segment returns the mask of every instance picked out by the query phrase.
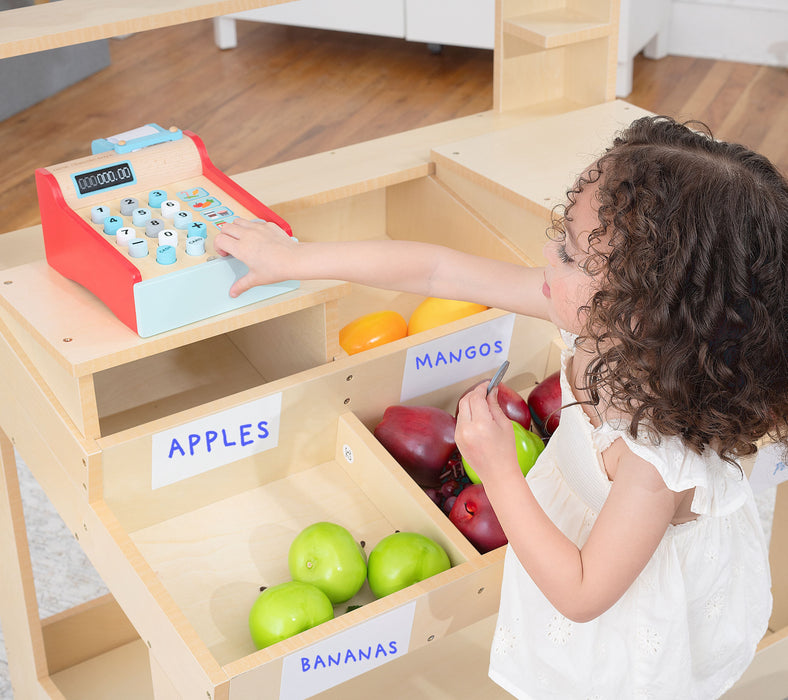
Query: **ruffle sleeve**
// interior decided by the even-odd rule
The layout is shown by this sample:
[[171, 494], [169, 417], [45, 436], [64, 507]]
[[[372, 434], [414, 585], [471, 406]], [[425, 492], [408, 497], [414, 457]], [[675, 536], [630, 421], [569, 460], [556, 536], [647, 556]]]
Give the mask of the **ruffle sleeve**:
[[596, 430], [595, 443], [600, 450], [609, 445], [620, 436], [632, 452], [655, 467], [670, 491], [678, 492], [695, 488], [691, 510], [698, 515], [722, 516], [732, 513], [744, 504], [748, 497], [749, 485], [745, 476], [733, 465], [725, 461], [708, 447], [702, 454], [697, 454], [684, 445], [678, 437], [661, 437], [657, 443], [648, 438], [634, 440], [628, 432], [605, 423]]

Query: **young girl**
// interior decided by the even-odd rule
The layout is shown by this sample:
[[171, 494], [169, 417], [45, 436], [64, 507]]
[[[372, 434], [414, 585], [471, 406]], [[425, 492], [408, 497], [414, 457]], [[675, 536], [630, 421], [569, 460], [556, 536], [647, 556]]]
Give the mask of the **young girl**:
[[288, 279], [340, 279], [431, 296], [466, 300], [554, 321], [568, 341], [562, 364], [563, 409], [560, 426], [525, 480], [518, 468], [511, 425], [483, 384], [460, 401], [456, 432], [457, 445], [481, 478], [508, 539], [500, 608], [488, 674], [514, 696], [534, 699], [716, 699], [745, 671], [766, 628], [772, 606], [767, 551], [751, 491], [735, 459], [754, 452], [756, 441], [765, 436], [785, 442], [788, 416], [788, 309], [788, 184], [767, 160], [738, 145], [724, 144], [666, 118], [644, 118], [631, 125], [578, 179], [544, 249], [549, 265], [539, 269], [476, 257], [429, 244], [394, 241], [311, 243], [293, 241], [273, 225], [240, 221], [226, 226], [216, 240], [217, 251], [241, 258], [251, 271], [232, 287], [233, 296], [253, 285]]

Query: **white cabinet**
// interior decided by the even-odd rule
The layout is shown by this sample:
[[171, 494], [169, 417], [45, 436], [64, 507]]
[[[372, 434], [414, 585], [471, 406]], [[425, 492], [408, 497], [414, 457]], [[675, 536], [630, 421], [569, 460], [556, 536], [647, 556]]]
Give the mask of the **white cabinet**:
[[296, 0], [287, 3], [214, 18], [216, 44], [223, 49], [235, 47], [237, 43], [235, 25], [237, 19], [259, 21], [403, 38], [413, 41], [434, 44], [456, 45], [492, 49], [494, 45], [495, 0], [454, 0], [449, 4], [444, 0], [338, 0], [328, 3], [324, 0]]

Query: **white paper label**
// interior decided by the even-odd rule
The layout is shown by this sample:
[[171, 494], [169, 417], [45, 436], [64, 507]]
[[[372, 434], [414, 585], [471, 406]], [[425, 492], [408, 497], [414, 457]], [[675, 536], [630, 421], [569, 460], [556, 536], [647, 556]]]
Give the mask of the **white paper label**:
[[152, 436], [152, 488], [156, 489], [196, 475], [277, 446], [278, 442], [282, 395], [278, 393], [211, 415]]
[[360, 624], [353, 626], [328, 638], [287, 656], [283, 660], [279, 700], [302, 700], [406, 654], [409, 647], [416, 603], [412, 601]]
[[784, 461], [784, 449], [782, 445], [776, 444], [769, 444], [759, 449], [750, 477], [750, 483], [753, 493], [758, 493], [788, 480], [788, 467]]
[[407, 352], [400, 401], [405, 401], [469, 378], [480, 373], [495, 370], [508, 357], [515, 317], [512, 313], [411, 348]]

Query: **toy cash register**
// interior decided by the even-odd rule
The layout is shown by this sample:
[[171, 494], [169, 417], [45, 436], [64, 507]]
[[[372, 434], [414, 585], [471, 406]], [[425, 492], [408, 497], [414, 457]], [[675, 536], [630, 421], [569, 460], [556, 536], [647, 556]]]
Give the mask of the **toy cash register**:
[[47, 261], [52, 268], [93, 292], [129, 327], [144, 338], [298, 288], [297, 280], [255, 287], [234, 299], [228, 295], [231, 284], [248, 271], [245, 265], [235, 258], [213, 255], [213, 239], [223, 225], [237, 217], [273, 221], [291, 235], [290, 225], [211, 164], [202, 141], [193, 133], [151, 124], [92, 143], [92, 155], [35, 171]]

